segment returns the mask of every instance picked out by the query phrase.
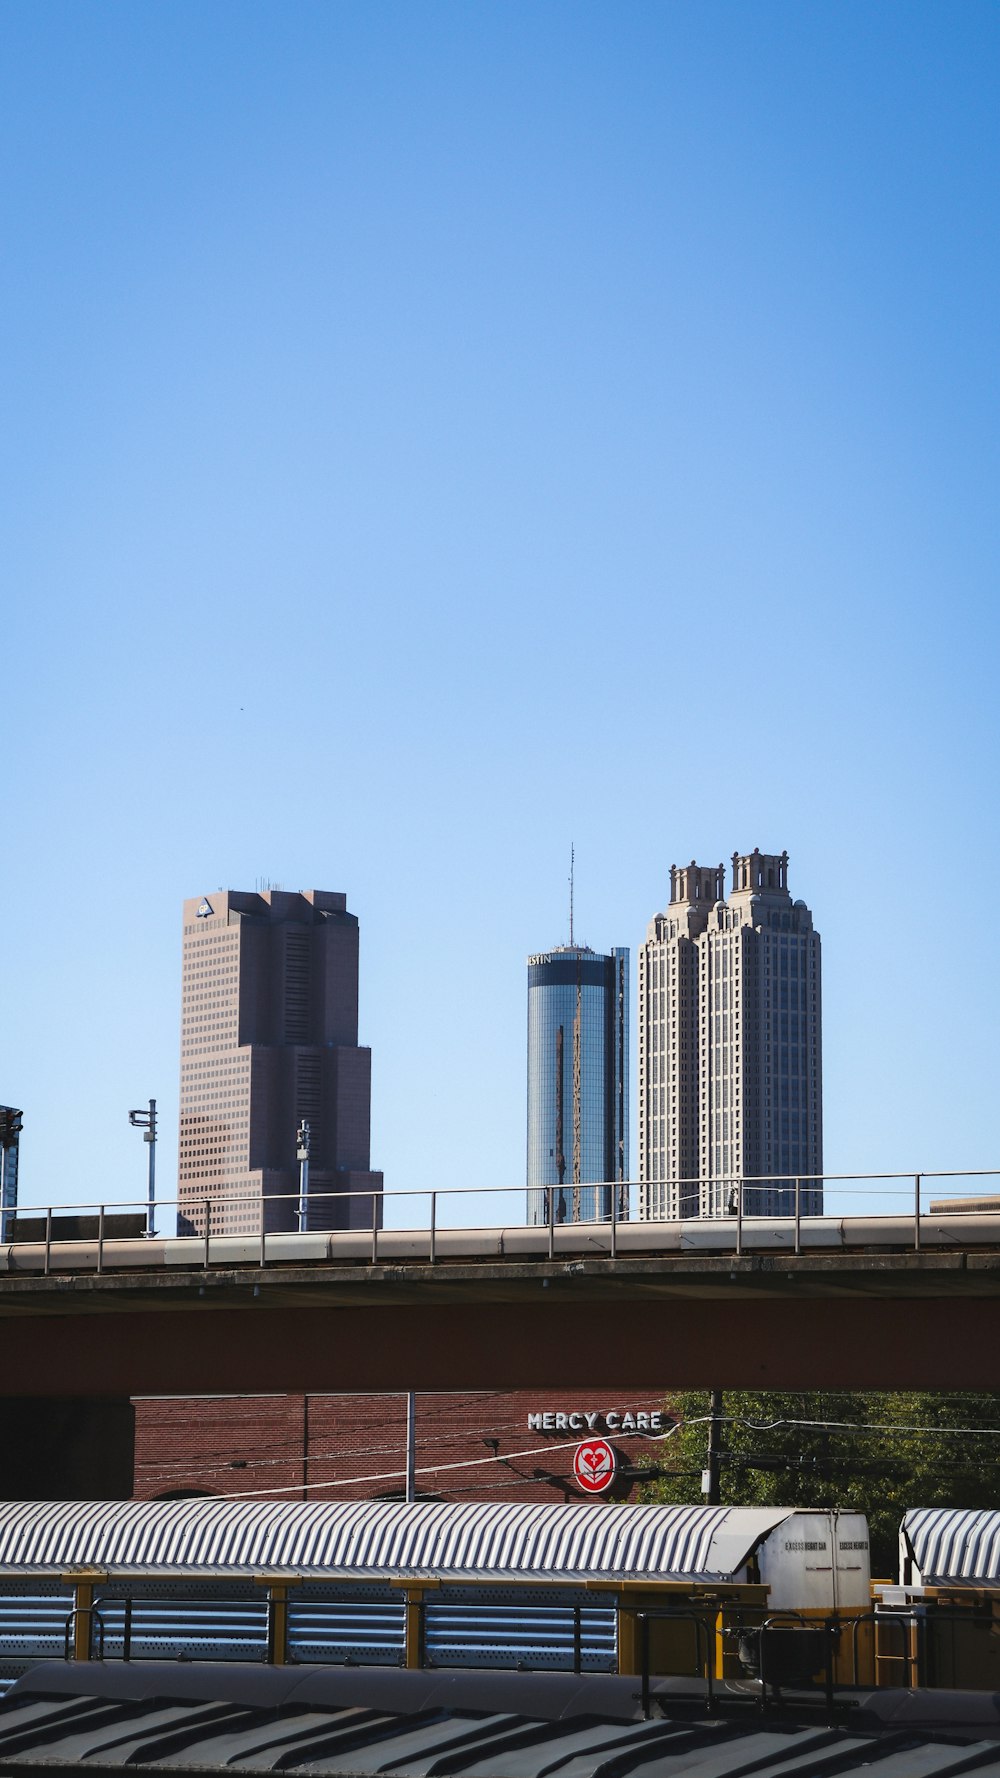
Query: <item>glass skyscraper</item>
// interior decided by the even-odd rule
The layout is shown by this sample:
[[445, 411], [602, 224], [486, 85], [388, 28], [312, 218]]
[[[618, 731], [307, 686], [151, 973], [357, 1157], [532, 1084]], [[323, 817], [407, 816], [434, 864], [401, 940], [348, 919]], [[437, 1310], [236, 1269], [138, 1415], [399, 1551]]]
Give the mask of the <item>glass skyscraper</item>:
[[529, 1223], [610, 1220], [614, 1203], [618, 1217], [628, 1217], [628, 1111], [629, 949], [620, 947], [603, 956], [585, 946], [572, 944], [528, 958], [527, 1186]]

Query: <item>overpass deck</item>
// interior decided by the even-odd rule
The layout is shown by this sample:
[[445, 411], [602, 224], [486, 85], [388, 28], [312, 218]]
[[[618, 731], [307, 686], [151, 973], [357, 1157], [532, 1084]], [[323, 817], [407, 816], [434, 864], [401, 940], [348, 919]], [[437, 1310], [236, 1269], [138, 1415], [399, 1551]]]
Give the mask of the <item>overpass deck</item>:
[[95, 1395], [548, 1387], [911, 1387], [1000, 1389], [1000, 1250], [999, 1246], [962, 1249], [650, 1254], [559, 1258], [221, 1265], [0, 1275], [0, 1322], [4, 1334], [3, 1395]]

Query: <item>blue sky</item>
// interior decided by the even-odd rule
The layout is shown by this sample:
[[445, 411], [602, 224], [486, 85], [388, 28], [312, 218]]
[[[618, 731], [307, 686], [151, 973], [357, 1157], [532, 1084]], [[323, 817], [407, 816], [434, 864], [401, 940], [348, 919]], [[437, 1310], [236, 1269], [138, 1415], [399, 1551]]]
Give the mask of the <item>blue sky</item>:
[[792, 892], [808, 900], [824, 939], [826, 1165], [847, 1171], [1000, 1165], [995, 1133], [997, 954], [997, 535], [998, 11], [994, 5], [854, 4], [521, 4], [75, 4], [25, 0], [0, 14], [2, 523], [3, 909], [0, 937], [0, 1100], [25, 1108], [21, 1195], [35, 1202], [126, 1197], [143, 1189], [144, 1150], [125, 1113], [155, 1093], [163, 1112], [162, 1190], [175, 1179], [181, 900], [223, 885], [343, 888], [362, 925], [362, 1037], [374, 1048], [373, 1157], [391, 1187], [521, 1184], [524, 1169], [525, 955], [565, 939], [569, 846], [577, 845], [577, 934], [596, 947], [638, 943], [667, 894], [670, 863], [788, 847]]

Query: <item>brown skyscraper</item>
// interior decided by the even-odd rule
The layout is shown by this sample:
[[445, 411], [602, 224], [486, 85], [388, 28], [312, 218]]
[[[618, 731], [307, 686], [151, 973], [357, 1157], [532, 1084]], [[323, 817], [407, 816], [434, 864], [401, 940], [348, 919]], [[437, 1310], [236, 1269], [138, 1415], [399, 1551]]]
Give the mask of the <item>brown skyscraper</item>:
[[[260, 1229], [261, 1198], [280, 1198], [267, 1204], [266, 1228], [285, 1231], [297, 1227], [299, 1172], [296, 1157], [296, 1127], [305, 1120], [310, 1126], [308, 1227], [316, 1229], [372, 1224], [373, 1195], [382, 1193], [382, 1174], [370, 1172], [370, 1049], [358, 1047], [358, 921], [347, 909], [343, 893], [267, 891], [260, 893], [223, 891], [184, 903], [179, 1179], [180, 1231], [204, 1233], [206, 1203], [211, 1202], [211, 1233], [238, 1233]], [[324, 1201], [318, 1194], [350, 1192], [351, 1196]]]

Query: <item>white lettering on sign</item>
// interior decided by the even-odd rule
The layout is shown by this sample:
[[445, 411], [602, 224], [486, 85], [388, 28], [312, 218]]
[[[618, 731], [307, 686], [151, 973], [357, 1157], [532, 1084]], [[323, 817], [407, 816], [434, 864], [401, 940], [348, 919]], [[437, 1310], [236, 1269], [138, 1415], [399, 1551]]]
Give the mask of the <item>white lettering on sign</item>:
[[599, 1431], [616, 1432], [625, 1436], [661, 1437], [671, 1429], [674, 1423], [672, 1418], [665, 1410], [557, 1410], [534, 1411], [527, 1414], [527, 1431], [565, 1434], [586, 1431], [592, 1434]]

